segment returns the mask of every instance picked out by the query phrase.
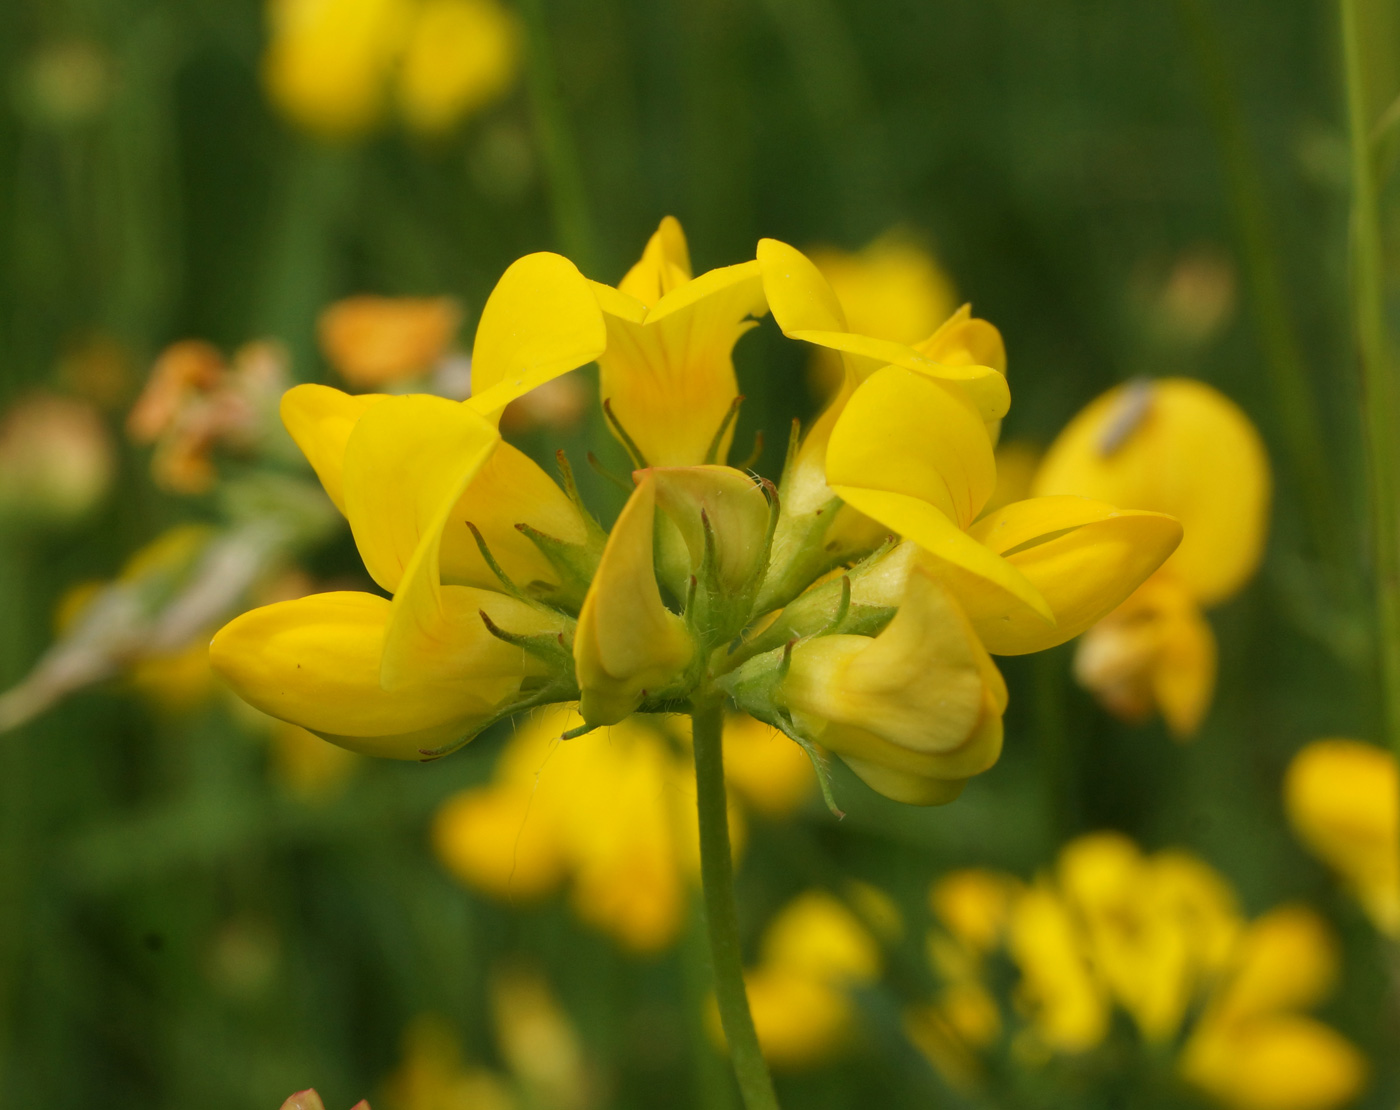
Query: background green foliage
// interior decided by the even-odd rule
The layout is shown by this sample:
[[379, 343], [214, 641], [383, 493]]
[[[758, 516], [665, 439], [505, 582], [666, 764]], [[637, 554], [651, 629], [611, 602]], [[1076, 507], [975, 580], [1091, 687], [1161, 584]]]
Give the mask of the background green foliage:
[[[91, 334], [112, 335], [144, 366], [167, 341], [197, 335], [227, 348], [260, 335], [285, 340], [301, 380], [332, 380], [312, 342], [316, 311], [350, 292], [455, 294], [474, 314], [502, 268], [525, 251], [574, 245], [589, 276], [616, 281], [664, 213], [682, 218], [699, 269], [749, 258], [759, 235], [855, 248], [895, 224], [926, 238], [981, 314], [1005, 332], [1015, 401], [1005, 436], [1045, 442], [1088, 398], [1130, 375], [1193, 374], [1219, 385], [1262, 425], [1279, 482], [1271, 557], [1255, 586], [1214, 616], [1222, 645], [1220, 696], [1197, 744], [1179, 747], [1157, 726], [1117, 725], [1069, 681], [1067, 649], [1005, 665], [1012, 693], [1005, 758], [950, 808], [920, 812], [885, 803], [843, 774], [841, 825], [816, 804], [783, 828], [755, 824], [739, 885], [750, 935], [795, 890], [848, 873], [879, 883], [920, 923], [928, 879], [949, 865], [990, 864], [1028, 875], [1075, 832], [1118, 827], [1150, 847], [1189, 846], [1228, 874], [1252, 913], [1297, 896], [1323, 908], [1346, 939], [1345, 988], [1324, 1016], [1369, 1052], [1378, 1070], [1366, 1105], [1394, 1107], [1400, 1083], [1400, 1036], [1384, 953], [1359, 914], [1287, 833], [1277, 790], [1288, 756], [1317, 734], [1376, 735], [1376, 703], [1367, 652], [1352, 346], [1346, 312], [1346, 160], [1334, 11], [1306, 0], [1111, 3], [1073, 0], [550, 0], [545, 6], [564, 118], [576, 147], [588, 225], [556, 227], [525, 89], [441, 142], [425, 143], [391, 129], [352, 147], [319, 147], [272, 116], [256, 80], [263, 12], [253, 0], [6, 0], [0, 25], [0, 403], [52, 379], [62, 354]], [[340, 799], [317, 809], [284, 797], [268, 784], [265, 748], [243, 736], [219, 705], [172, 722], [114, 688], [80, 696], [0, 743], [0, 1097], [9, 1107], [265, 1108], [313, 1081], [335, 1108], [371, 1091], [396, 1061], [404, 1022], [426, 1009], [450, 1016], [474, 1059], [492, 1060], [484, 978], [500, 954], [529, 952], [542, 961], [623, 1107], [689, 1107], [695, 1087], [679, 954], [639, 963], [575, 922], [558, 902], [517, 913], [454, 886], [426, 850], [426, 822], [440, 798], [488, 775], [498, 736], [438, 765], [367, 765]], [[116, 491], [90, 521], [60, 534], [12, 533], [0, 545], [0, 678], [17, 678], [49, 639], [51, 607], [68, 582], [113, 573], [127, 554], [192, 508], [152, 491], [141, 455], [127, 452]], [[925, 992], [916, 938], [883, 987], [866, 1001], [872, 1043], [847, 1062], [781, 1084], [792, 1107], [956, 1105], [898, 1033], [898, 1000]], [[1236, 260], [1241, 306], [1228, 329], [1202, 347], [1174, 342], [1153, 328], [1143, 292], [1181, 250], [1206, 244]], [[771, 431], [762, 470], [776, 478], [786, 421], [813, 412], [800, 352], [767, 327], [741, 345], [742, 445], [759, 425]], [[1263, 337], [1297, 347], [1325, 447], [1330, 552], [1314, 550]], [[35, 99], [44, 52], [74, 40], [95, 45], [104, 63], [92, 110], [64, 120]], [[1378, 105], [1391, 97], [1393, 11], [1374, 5]], [[325, 575], [356, 568], [345, 535], [313, 560]], [[1252, 274], [1276, 274], [1282, 296], [1252, 316]], [[1119, 1105], [1152, 1105], [1147, 1088], [1118, 1093]]]

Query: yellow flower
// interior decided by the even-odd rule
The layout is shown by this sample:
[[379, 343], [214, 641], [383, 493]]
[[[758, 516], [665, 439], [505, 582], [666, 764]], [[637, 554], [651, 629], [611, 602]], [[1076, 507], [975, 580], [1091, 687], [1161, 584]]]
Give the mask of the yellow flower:
[[274, 102], [290, 120], [314, 134], [339, 140], [363, 134], [380, 123], [392, 98], [408, 127], [429, 134], [445, 131], [505, 91], [518, 69], [519, 36], [514, 17], [494, 0], [271, 0], [269, 7], [270, 40], [263, 65], [265, 83]]
[[608, 327], [607, 351], [599, 358], [601, 394], [612, 414], [614, 430], [629, 439], [637, 466], [679, 467], [726, 461], [733, 432], [732, 411], [739, 394], [731, 355], [734, 345], [766, 310], [758, 263], [750, 262], [714, 269], [693, 279], [686, 240], [678, 221], [667, 216], [650, 239], [641, 259], [614, 289], [597, 283], [595, 287]]
[[[688, 760], [664, 726], [633, 716], [597, 735], [561, 741], [560, 736], [583, 721], [573, 710], [555, 707], [538, 713], [519, 728], [501, 756], [492, 783], [459, 793], [445, 803], [434, 821], [433, 844], [445, 867], [464, 883], [513, 902], [545, 896], [568, 880], [573, 908], [580, 918], [640, 952], [656, 951], [672, 943], [684, 918], [688, 882], [698, 871], [698, 846], [693, 783]], [[732, 832], [741, 833], [739, 812], [731, 806]]]
[[[318, 1093], [313, 1089], [297, 1092], [287, 1098], [282, 1105], [281, 1110], [325, 1110], [324, 1104]], [[350, 1110], [371, 1110], [368, 1101], [362, 1099], [353, 1106]]]
[[[912, 346], [929, 336], [958, 308], [952, 282], [928, 252], [898, 232], [886, 233], [855, 254], [829, 248], [810, 251], [810, 258], [830, 284], [853, 332]], [[817, 393], [825, 397], [838, 389], [844, 376], [842, 361], [833, 351], [817, 348], [809, 377]]]
[[423, 0], [407, 39], [398, 80], [398, 102], [405, 121], [413, 130], [428, 134], [444, 132], [503, 93], [513, 80], [519, 64], [519, 31], [514, 15], [495, 0]]
[[[270, 715], [302, 726], [351, 750], [411, 760], [473, 733], [523, 698], [549, 668], [521, 645], [525, 636], [551, 645], [566, 628], [567, 616], [523, 599], [532, 593], [555, 597], [565, 585], [548, 553], [580, 546], [588, 531], [580, 510], [526, 456], [502, 444], [494, 423], [510, 399], [597, 356], [606, 338], [592, 291], [573, 265], [556, 255], [523, 257], [505, 272], [482, 312], [472, 359], [479, 392], [463, 405], [431, 396], [353, 397], [319, 386], [298, 386], [283, 398], [283, 419], [348, 521], [367, 570], [393, 601], [366, 592], [320, 594], [253, 610], [224, 627], [211, 644], [211, 663], [244, 699]], [[485, 550], [518, 588], [507, 586], [486, 560]], [[471, 526], [484, 538], [478, 547]]]
[[1284, 799], [1291, 824], [1306, 846], [1344, 879], [1377, 929], [1393, 938], [1400, 938], [1400, 780], [1393, 755], [1380, 748], [1349, 739], [1333, 738], [1314, 741], [1295, 756], [1286, 774]]
[[322, 313], [318, 322], [318, 337], [322, 351], [333, 367], [354, 387], [369, 388], [423, 375], [442, 357], [455, 336], [462, 313], [452, 298], [399, 298], [356, 296], [336, 302]]
[[839, 900], [826, 892], [808, 891], [790, 902], [769, 925], [761, 942], [759, 963], [744, 975], [754, 1022], [765, 1058], [776, 1068], [800, 1069], [818, 1064], [845, 1045], [855, 1031], [854, 1013], [850, 997], [850, 989], [878, 980], [883, 963], [879, 946], [857, 916]]
[[968, 623], [946, 591], [928, 574], [918, 569], [910, 575], [902, 602], [890, 625], [876, 637], [837, 634], [808, 639], [792, 649], [789, 669], [778, 694], [802, 734], [839, 755], [856, 774], [878, 791], [901, 802], [928, 805], [955, 799], [967, 779], [989, 768], [1000, 754], [1006, 686]]
[[1200, 613], [1238, 593], [1254, 573], [1262, 556], [1270, 496], [1270, 468], [1261, 440], [1245, 413], [1210, 386], [1183, 378], [1125, 384], [1098, 398], [1071, 421], [1047, 452], [1034, 486], [1039, 495], [1072, 494], [1101, 499], [1123, 507], [1168, 513], [1182, 522], [1186, 538], [1147, 586], [1081, 643], [1077, 675], [1110, 709], [1131, 720], [1159, 708], [1177, 737], [1194, 735], [1209, 705], [1216, 667], [1215, 638]]
[[264, 80], [275, 103], [296, 124], [318, 135], [341, 138], [359, 134], [378, 124], [383, 113], [387, 76], [402, 46], [413, 5], [407, 0], [270, 0], [268, 9], [271, 37], [263, 63]]
[[456, 1036], [447, 1022], [436, 1015], [426, 1014], [415, 1019], [404, 1032], [402, 1061], [385, 1082], [383, 1104], [390, 1110], [515, 1110], [518, 1103], [501, 1077], [485, 1068], [464, 1063]]
[[1355, 1097], [1366, 1077], [1365, 1059], [1344, 1037], [1300, 1012], [1324, 1000], [1336, 976], [1336, 946], [1316, 914], [1299, 906], [1284, 906], [1246, 923], [1226, 882], [1204, 863], [1184, 853], [1167, 851], [1148, 856], [1121, 834], [1102, 833], [1079, 838], [1062, 850], [1056, 870], [1022, 891], [1012, 877], [976, 872], [951, 876], [934, 889], [934, 909], [955, 944], [936, 934], [929, 948], [933, 965], [948, 988], [935, 1006], [913, 1010], [911, 1024], [916, 1044], [962, 1083], [977, 1079], [982, 1052], [994, 1050], [1002, 1026], [998, 1018], [957, 1011], [971, 1000], [991, 1000], [982, 960], [991, 948], [1003, 942], [1019, 974], [1014, 999], [1030, 1025], [1012, 1041], [1023, 1064], [1046, 1063], [1052, 1055], [1088, 1053], [1106, 1040], [1114, 1007], [1126, 1013], [1145, 1045], [1181, 1045], [1176, 1066], [1185, 1079], [1233, 1110], [1331, 1110]]

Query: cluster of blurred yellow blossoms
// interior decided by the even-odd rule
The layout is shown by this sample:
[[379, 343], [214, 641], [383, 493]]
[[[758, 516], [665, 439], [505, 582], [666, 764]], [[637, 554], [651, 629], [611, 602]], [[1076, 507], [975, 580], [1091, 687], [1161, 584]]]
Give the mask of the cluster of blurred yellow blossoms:
[[1217, 642], [1203, 611], [1233, 597], [1255, 573], [1264, 550], [1271, 485], [1268, 461], [1261, 439], [1246, 414], [1212, 387], [1186, 378], [1128, 382], [1099, 397], [1074, 418], [1048, 450], [1033, 485], [1039, 496], [1070, 494], [1098, 498], [1123, 506], [1167, 513], [1181, 521], [1185, 535], [1178, 550], [1127, 601], [1080, 640], [1075, 661], [1076, 677], [1111, 711], [1128, 721], [1143, 721], [1157, 709], [1178, 739], [1194, 736], [1211, 704], [1216, 674]]
[[[1329, 995], [1337, 975], [1336, 944], [1317, 915], [1298, 905], [1281, 906], [1251, 921], [1244, 918], [1226, 881], [1202, 861], [1175, 850], [1146, 855], [1118, 834], [1096, 834], [1073, 841], [1062, 851], [1055, 869], [1027, 885], [1008, 875], [977, 871], [952, 873], [933, 886], [931, 904], [937, 925], [929, 936], [929, 955], [943, 985], [938, 999], [905, 1015], [908, 1032], [936, 1066], [958, 1084], [980, 1083], [990, 1054], [1005, 1040], [1026, 1067], [1087, 1053], [1111, 1041], [1116, 1011], [1127, 1016], [1138, 1040], [1151, 1052], [1175, 1051], [1177, 1075], [1224, 1105], [1241, 1110], [1321, 1110], [1342, 1105], [1359, 1093], [1367, 1074], [1366, 1061], [1349, 1041], [1304, 1013]], [[1010, 1009], [998, 1000], [988, 968], [998, 958], [1008, 958], [1018, 974]]]
[[1344, 880], [1377, 930], [1393, 940], [1400, 940], [1400, 779], [1394, 755], [1384, 749], [1350, 739], [1330, 738], [1309, 743], [1292, 761], [1285, 780], [1285, 802], [1290, 822], [1305, 845]]
[[[810, 890], [790, 901], [770, 922], [761, 941], [758, 964], [745, 973], [745, 982], [756, 1030], [765, 1058], [775, 1068], [796, 1069], [819, 1065], [849, 1044], [859, 1026], [852, 991], [878, 983], [885, 963], [878, 937], [893, 940], [902, 926], [897, 911], [884, 893], [863, 884], [852, 884], [847, 902], [826, 891]], [[712, 1022], [712, 1030], [719, 1035], [718, 1024]]]
[[[469, 885], [517, 905], [550, 893], [568, 879], [573, 908], [581, 918], [639, 952], [654, 952], [672, 943], [683, 923], [689, 899], [688, 882], [698, 877], [699, 859], [693, 777], [680, 718], [629, 718], [608, 730], [607, 743], [591, 746], [559, 741], [559, 736], [583, 723], [576, 712], [560, 707], [540, 711], [522, 723], [503, 750], [492, 783], [460, 792], [447, 801], [435, 819], [433, 840], [437, 853], [449, 870]], [[733, 716], [725, 727], [726, 773], [737, 800], [771, 816], [785, 815], [804, 799], [815, 785], [810, 764], [800, 749], [752, 718]], [[731, 838], [743, 844], [742, 808], [730, 802]]]
[[[357, 751], [398, 758], [427, 759], [451, 752], [490, 724], [537, 705], [578, 701], [582, 724], [568, 735], [620, 722], [633, 713], [684, 713], [722, 698], [797, 740], [825, 769], [817, 749], [836, 753], [875, 790], [916, 805], [948, 801], [999, 757], [1006, 688], [989, 655], [1034, 652], [1076, 636], [1119, 605], [1171, 555], [1182, 533], [1175, 518], [1075, 496], [1040, 496], [981, 513], [996, 488], [995, 435], [1010, 401], [997, 329], [961, 309], [913, 347], [853, 331], [835, 293], [812, 262], [788, 245], [764, 239], [754, 260], [693, 276], [681, 227], [667, 218], [617, 288], [589, 281], [560, 255], [532, 254], [510, 266], [483, 308], [471, 356], [472, 397], [460, 404], [430, 395], [350, 395], [322, 386], [296, 386], [282, 400], [282, 419], [348, 522], [368, 572], [385, 594], [332, 592], [256, 609], [223, 628], [210, 647], [215, 668], [253, 705]], [[794, 435], [780, 486], [725, 465], [740, 398], [732, 347], [768, 311], [785, 335], [840, 354], [845, 378], [832, 402], [801, 439]], [[508, 403], [593, 360], [599, 363], [604, 414], [635, 465], [632, 494], [609, 532], [584, 507], [561, 456], [562, 486], [499, 436], [498, 421]]]
[[268, 13], [271, 36], [263, 63], [265, 83], [277, 107], [296, 124], [319, 136], [341, 139], [359, 135], [378, 125], [391, 109], [410, 128], [425, 135], [444, 132], [506, 91], [517, 73], [520, 35], [515, 16], [496, 0], [269, 0]]

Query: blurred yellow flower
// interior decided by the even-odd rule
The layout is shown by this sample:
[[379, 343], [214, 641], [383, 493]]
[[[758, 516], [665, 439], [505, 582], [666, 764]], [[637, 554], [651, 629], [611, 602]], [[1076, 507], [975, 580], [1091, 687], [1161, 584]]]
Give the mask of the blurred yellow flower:
[[463, 1063], [457, 1038], [448, 1023], [437, 1015], [425, 1014], [415, 1019], [404, 1032], [402, 1062], [383, 1084], [383, 1105], [389, 1110], [517, 1110], [519, 1104], [504, 1079], [486, 1068]]
[[512, 82], [518, 67], [519, 35], [514, 16], [494, 0], [270, 0], [269, 9], [270, 40], [263, 63], [264, 78], [273, 101], [290, 120], [316, 135], [339, 140], [360, 135], [379, 124], [392, 103], [409, 127], [426, 135], [445, 131], [504, 92]]
[[1109, 709], [1128, 720], [1139, 720], [1158, 708], [1175, 736], [1187, 739], [1197, 731], [1211, 701], [1216, 669], [1215, 637], [1200, 612], [1226, 600], [1242, 589], [1258, 567], [1265, 541], [1271, 482], [1268, 460], [1261, 439], [1246, 415], [1232, 402], [1206, 384], [1181, 378], [1128, 383], [1104, 394], [1074, 418], [1048, 450], [1035, 483], [1036, 494], [1100, 498], [1128, 508], [1168, 513], [1181, 521], [1185, 535], [1179, 548], [1148, 583], [1082, 640], [1076, 660], [1076, 675]]
[[[857, 1028], [850, 990], [879, 979], [883, 962], [879, 945], [857, 915], [834, 895], [821, 891], [807, 891], [785, 906], [768, 926], [761, 941], [758, 965], [744, 973], [752, 1014], [764, 1056], [774, 1068], [798, 1069], [820, 1064], [847, 1043]], [[718, 1024], [712, 1017], [711, 1030], [718, 1037]]]
[[[912, 346], [930, 336], [959, 307], [951, 280], [928, 251], [900, 232], [892, 230], [855, 253], [820, 247], [807, 253], [830, 284], [853, 331], [879, 339]], [[843, 360], [833, 351], [819, 347], [814, 350], [809, 381], [818, 395], [825, 398], [839, 390], [844, 376]]]
[[[282, 1105], [281, 1110], [325, 1110], [324, 1104], [318, 1093], [313, 1089], [297, 1092], [287, 1098]], [[362, 1099], [353, 1106], [350, 1110], [371, 1110], [370, 1105], [367, 1100]]]
[[446, 353], [456, 334], [461, 318], [460, 308], [450, 297], [427, 298], [356, 296], [336, 302], [320, 314], [317, 336], [324, 356], [349, 384], [361, 390], [424, 375]]
[[944, 987], [934, 1005], [912, 1008], [906, 1019], [912, 1040], [956, 1083], [975, 1083], [982, 1072], [981, 1053], [994, 1051], [1006, 1028], [984, 961], [1003, 945], [1019, 975], [1013, 1002], [1026, 1023], [1011, 1039], [1017, 1060], [1033, 1066], [1057, 1054], [1086, 1054], [1107, 1040], [1115, 1008], [1126, 1014], [1144, 1045], [1180, 1046], [1176, 1064], [1182, 1077], [1233, 1110], [1329, 1110], [1354, 1098], [1366, 1079], [1366, 1062], [1354, 1046], [1328, 1027], [1300, 1013], [1325, 999], [1336, 976], [1336, 947], [1320, 918], [1301, 906], [1284, 906], [1247, 922], [1224, 878], [1198, 859], [1174, 850], [1145, 855], [1125, 836], [1103, 833], [1078, 838], [1063, 849], [1055, 870], [1024, 888], [1014, 878], [980, 871], [954, 873], [934, 886], [931, 902], [941, 929], [930, 935], [930, 959]]
[[[561, 740], [561, 734], [583, 722], [571, 708], [557, 706], [539, 711], [521, 723], [499, 759], [493, 782], [458, 793], [444, 804], [433, 823], [433, 846], [446, 868], [464, 883], [505, 900], [522, 901], [546, 895], [568, 880], [572, 906], [580, 918], [638, 952], [654, 952], [671, 944], [680, 929], [689, 895], [688, 881], [698, 874], [698, 846], [693, 777], [688, 758], [667, 723], [634, 716], [592, 736]], [[731, 833], [742, 833], [738, 808], [730, 805]]]
[[540, 973], [516, 966], [494, 974], [491, 984], [491, 1009], [501, 1055], [522, 1091], [526, 1105], [544, 1110], [584, 1110], [598, 1103], [598, 1084], [587, 1062], [578, 1033]]
[[1400, 939], [1400, 779], [1393, 754], [1376, 746], [1340, 737], [1313, 741], [1295, 756], [1285, 778], [1284, 798], [1290, 822], [1306, 846], [1342, 877], [1377, 929], [1392, 938]]
[[319, 802], [333, 797], [340, 792], [363, 758], [341, 747], [329, 743], [299, 726], [272, 720], [269, 734], [272, 769], [275, 778], [294, 796], [308, 802]]

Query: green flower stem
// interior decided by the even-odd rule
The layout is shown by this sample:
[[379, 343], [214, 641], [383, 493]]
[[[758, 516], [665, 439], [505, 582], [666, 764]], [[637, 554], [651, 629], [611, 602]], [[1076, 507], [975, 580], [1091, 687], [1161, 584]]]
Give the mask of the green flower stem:
[[1395, 374], [1387, 348], [1383, 303], [1382, 253], [1376, 179], [1371, 142], [1371, 122], [1367, 99], [1358, 0], [1339, 0], [1349, 122], [1352, 178], [1353, 296], [1361, 382], [1360, 392], [1367, 471], [1384, 732], [1389, 745], [1400, 758], [1400, 443]]
[[1208, 112], [1216, 135], [1225, 173], [1230, 210], [1239, 242], [1252, 313], [1270, 378], [1285, 448], [1300, 491], [1312, 553], [1328, 562], [1334, 574], [1342, 563], [1333, 479], [1301, 348], [1284, 285], [1265, 187], [1221, 36], [1207, 0], [1178, 0], [1177, 8], [1204, 87]]
[[716, 697], [693, 704], [693, 741], [697, 786], [702, 882], [717, 1004], [735, 1073], [747, 1110], [779, 1110], [769, 1070], [760, 1050], [743, 982], [722, 750], [723, 702]]

